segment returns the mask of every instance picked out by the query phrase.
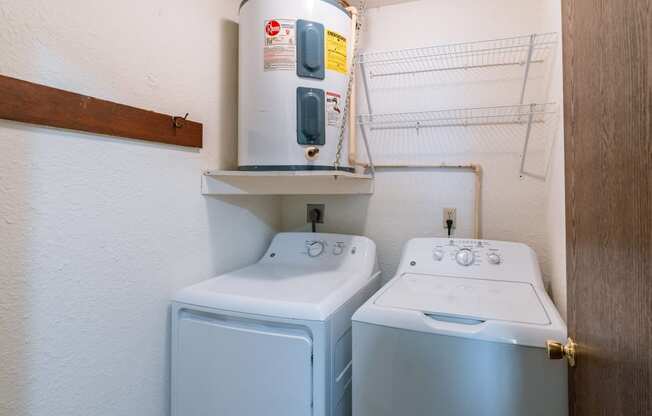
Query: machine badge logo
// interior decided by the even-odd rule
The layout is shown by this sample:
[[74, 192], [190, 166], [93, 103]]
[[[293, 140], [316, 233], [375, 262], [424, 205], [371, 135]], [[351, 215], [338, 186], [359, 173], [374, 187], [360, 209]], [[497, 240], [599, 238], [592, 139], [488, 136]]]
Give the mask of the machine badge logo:
[[273, 37], [277, 36], [280, 33], [281, 29], [281, 23], [275, 20], [271, 20], [269, 21], [268, 21], [265, 27], [266, 32], [269, 37]]

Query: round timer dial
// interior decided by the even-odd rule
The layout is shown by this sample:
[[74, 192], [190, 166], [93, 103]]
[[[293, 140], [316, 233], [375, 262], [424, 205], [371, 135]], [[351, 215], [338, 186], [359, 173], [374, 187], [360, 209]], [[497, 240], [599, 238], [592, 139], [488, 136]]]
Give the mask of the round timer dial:
[[323, 242], [316, 241], [318, 242], [313, 242], [308, 245], [307, 250], [308, 256], [313, 258], [316, 257], [320, 256], [324, 251], [325, 250], [325, 246]]
[[462, 249], [457, 252], [456, 256], [456, 260], [459, 265], [465, 266], [469, 266], [473, 264], [475, 260], [475, 256], [472, 250], [468, 249]]

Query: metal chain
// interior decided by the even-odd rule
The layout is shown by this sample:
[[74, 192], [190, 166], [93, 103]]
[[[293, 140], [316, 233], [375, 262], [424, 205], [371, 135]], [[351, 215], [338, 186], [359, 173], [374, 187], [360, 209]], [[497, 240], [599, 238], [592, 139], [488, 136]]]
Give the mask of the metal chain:
[[[359, 3], [357, 24], [355, 31], [355, 41], [353, 45], [352, 58], [352, 62], [349, 73], [349, 77], [345, 99], [345, 104], [339, 130], [339, 136], [334, 164], [335, 170], [340, 170], [343, 145], [347, 122], [349, 117], [353, 84], [357, 66], [358, 58], [358, 51], [360, 40], [361, 27], [363, 27], [367, 4], [367, 0], [361, 0]], [[357, 128], [354, 126], [349, 126], [349, 128]]]

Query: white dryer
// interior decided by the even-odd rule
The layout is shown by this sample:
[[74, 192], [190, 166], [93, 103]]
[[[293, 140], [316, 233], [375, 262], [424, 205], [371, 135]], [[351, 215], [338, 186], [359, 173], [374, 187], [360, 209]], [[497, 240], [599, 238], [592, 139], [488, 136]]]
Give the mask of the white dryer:
[[336, 416], [351, 415], [351, 315], [379, 288], [379, 273], [377, 265], [375, 244], [368, 238], [340, 235], [294, 233], [284, 233], [276, 236], [262, 259], [255, 264], [184, 289], [175, 297], [172, 308], [172, 373], [171, 398], [172, 416], [262, 416]]
[[397, 275], [355, 313], [353, 318], [354, 416], [559, 416], [567, 415], [567, 366], [565, 362], [547, 360], [546, 340], [565, 340], [567, 331], [564, 322], [544, 289], [535, 253], [523, 244], [492, 241], [433, 239], [416, 239], [406, 243]]

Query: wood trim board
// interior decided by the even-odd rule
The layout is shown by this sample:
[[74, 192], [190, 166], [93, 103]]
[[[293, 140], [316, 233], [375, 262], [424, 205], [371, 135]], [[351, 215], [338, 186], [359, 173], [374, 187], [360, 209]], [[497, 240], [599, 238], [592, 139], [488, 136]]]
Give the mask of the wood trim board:
[[182, 127], [175, 127], [173, 116], [137, 108], [38, 84], [0, 75], [0, 118], [14, 121], [99, 134], [198, 148], [203, 147], [203, 124], [188, 120], [182, 121]]

